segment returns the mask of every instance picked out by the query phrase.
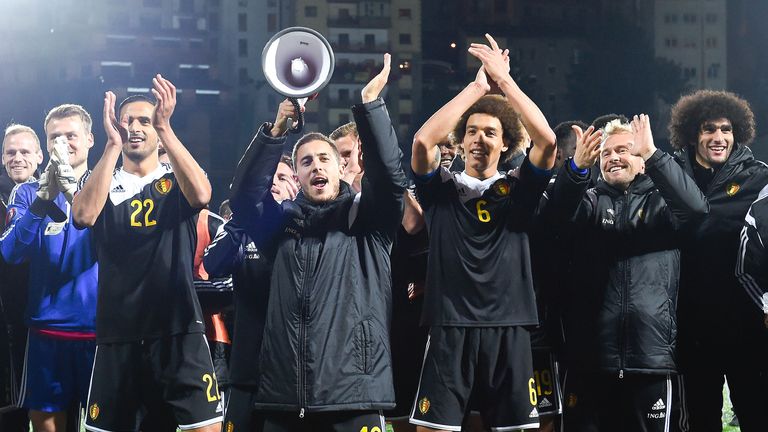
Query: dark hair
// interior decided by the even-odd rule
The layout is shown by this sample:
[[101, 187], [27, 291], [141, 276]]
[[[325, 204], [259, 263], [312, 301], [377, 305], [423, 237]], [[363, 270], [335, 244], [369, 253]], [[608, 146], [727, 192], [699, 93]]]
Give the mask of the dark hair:
[[519, 116], [509, 104], [505, 98], [499, 95], [486, 95], [479, 100], [468, 109], [461, 117], [455, 126], [453, 132], [454, 137], [458, 143], [462, 143], [465, 135], [467, 122], [470, 116], [474, 114], [487, 114], [499, 119], [503, 130], [502, 138], [504, 143], [509, 149], [501, 153], [500, 162], [504, 162], [510, 159], [514, 155], [520, 153], [526, 145], [523, 141], [522, 125]]
[[605, 114], [598, 117], [593, 120], [591, 124], [596, 130], [600, 129], [604, 129], [607, 124], [613, 120], [620, 119], [622, 124], [629, 123], [629, 119], [623, 114], [609, 113], [610, 114]]
[[314, 141], [321, 141], [326, 142], [330, 146], [335, 157], [337, 162], [341, 163], [341, 157], [339, 152], [333, 141], [329, 138], [321, 133], [315, 132], [311, 132], [301, 137], [296, 143], [292, 151], [291, 159], [293, 160], [293, 164], [292, 168], [297, 172], [296, 162], [297, 164], [297, 153], [299, 148], [305, 144]]
[[227, 199], [222, 202], [219, 208], [219, 214], [222, 218], [227, 219], [231, 217], [232, 213], [232, 211], [230, 205], [230, 201]]
[[290, 154], [285, 153], [281, 155], [279, 162], [287, 165], [293, 169], [293, 162], [292, 158]]
[[584, 122], [579, 120], [563, 121], [552, 130], [555, 134], [556, 138], [556, 144], [558, 148], [562, 148], [565, 144], [565, 143], [569, 138], [574, 137], [574, 133], [571, 126], [579, 126], [583, 130], [587, 129], [588, 125]]
[[671, 118], [668, 128], [670, 135], [670, 143], [674, 149], [681, 149], [688, 145], [697, 143], [700, 129], [704, 122], [721, 118], [729, 119], [733, 128], [734, 142], [749, 146], [755, 137], [755, 122], [754, 115], [747, 101], [733, 93], [725, 91], [700, 90], [682, 97], [671, 109]]
[[150, 104], [155, 107], [157, 103], [155, 99], [145, 95], [138, 94], [136, 95], [132, 95], [127, 97], [122, 101], [120, 103], [117, 110], [118, 116], [123, 107], [131, 103], [138, 102], [145, 102]]

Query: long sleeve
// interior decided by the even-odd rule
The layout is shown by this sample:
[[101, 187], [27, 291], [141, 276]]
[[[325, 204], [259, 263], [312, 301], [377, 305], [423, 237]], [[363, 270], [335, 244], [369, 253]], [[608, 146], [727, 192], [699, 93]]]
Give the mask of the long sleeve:
[[371, 102], [355, 105], [352, 110], [361, 142], [365, 166], [365, 173], [363, 177], [359, 211], [357, 219], [373, 223], [393, 236], [402, 219], [403, 195], [408, 185], [401, 163], [402, 154], [384, 101], [379, 98]]
[[678, 227], [683, 224], [709, 213], [709, 205], [707, 199], [696, 184], [693, 178], [687, 175], [669, 154], [657, 150], [646, 162], [646, 173], [651, 179], [663, 197], [674, 218], [673, 224]]
[[235, 222], [230, 221], [225, 224], [208, 247], [206, 248], [203, 260], [204, 265], [209, 274], [214, 277], [222, 277], [234, 273], [242, 261], [243, 257], [242, 239], [245, 235], [244, 231], [240, 228], [236, 226]]
[[768, 227], [765, 222], [768, 215], [768, 202], [765, 198], [768, 194], [768, 187], [761, 191], [758, 199], [751, 207], [745, 218], [745, 223], [740, 236], [740, 244], [737, 258], [735, 274], [749, 296], [761, 311], [765, 312], [768, 304], [766, 296], [768, 292], [768, 254], [765, 247], [764, 239], [768, 238]]
[[11, 194], [7, 214], [9, 219], [6, 230], [0, 239], [0, 249], [6, 262], [13, 264], [17, 264], [27, 261], [31, 252], [38, 240], [39, 231], [45, 217], [45, 206], [50, 203], [44, 203], [40, 200], [36, 200], [37, 183], [26, 183], [17, 186]]

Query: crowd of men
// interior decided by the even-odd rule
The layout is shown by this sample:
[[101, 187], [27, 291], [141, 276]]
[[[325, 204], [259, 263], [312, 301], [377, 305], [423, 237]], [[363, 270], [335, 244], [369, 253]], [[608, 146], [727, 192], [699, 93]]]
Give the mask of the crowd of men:
[[509, 55], [487, 34], [487, 44], [472, 44], [468, 52], [482, 63], [474, 80], [429, 118], [414, 135], [409, 170], [402, 167], [402, 150], [381, 94], [389, 77], [390, 59], [362, 90], [360, 103], [351, 108], [355, 120], [326, 135], [311, 131], [297, 141], [290, 156], [283, 151], [298, 108], [288, 100], [280, 104], [274, 122], [263, 122], [235, 169], [229, 197], [216, 214], [207, 209], [213, 191], [205, 174], [171, 127], [177, 88], [157, 74], [150, 95], [128, 97], [118, 105], [112, 91], [105, 94], [102, 125], [108, 137], [104, 152], [91, 171], [86, 164], [93, 142], [91, 114], [77, 104], [53, 107], [43, 121], [48, 164], [33, 128], [15, 124], [6, 127], [3, 142], [5, 229], [0, 239], [2, 338], [0, 429], [9, 431], [78, 431], [82, 406], [88, 431], [348, 431], [353, 432], [416, 431], [720, 431], [725, 379], [743, 432], [764, 431], [768, 425], [768, 318], [768, 166], [751, 156], [756, 122], [747, 102], [730, 92], [702, 90], [683, 97], [672, 107], [669, 129], [674, 155], [656, 148], [648, 115], [605, 115], [588, 124], [575, 120], [551, 127], [542, 112], [509, 75]]

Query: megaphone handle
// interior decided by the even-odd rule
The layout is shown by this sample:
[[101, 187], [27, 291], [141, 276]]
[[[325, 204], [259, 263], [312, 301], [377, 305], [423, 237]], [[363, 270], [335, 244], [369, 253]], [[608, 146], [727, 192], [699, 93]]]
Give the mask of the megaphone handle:
[[301, 110], [301, 106], [296, 98], [288, 98], [293, 105], [295, 109], [297, 114], [296, 125], [289, 128], [290, 132], [295, 134], [299, 133], [303, 130], [304, 124], [304, 116]]

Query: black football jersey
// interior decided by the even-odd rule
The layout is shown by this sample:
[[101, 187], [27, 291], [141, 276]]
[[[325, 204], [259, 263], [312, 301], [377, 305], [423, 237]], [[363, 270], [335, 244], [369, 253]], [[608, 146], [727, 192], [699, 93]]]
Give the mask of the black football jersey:
[[170, 164], [160, 164], [156, 170], [144, 177], [138, 177], [119, 168], [113, 175], [108, 199], [92, 230], [97, 244], [99, 268], [99, 283], [96, 325], [98, 343], [133, 341], [187, 333], [205, 332], [200, 306], [193, 285], [193, 260], [196, 242], [196, 215], [199, 210], [191, 207], [181, 191]]
[[480, 180], [463, 173], [452, 173], [443, 168], [417, 182], [419, 200], [424, 210], [430, 242], [425, 297], [422, 319], [423, 324], [435, 326], [505, 326], [538, 324], [531, 271], [528, 233], [540, 197], [552, 173], [534, 168], [527, 159], [520, 169]]

